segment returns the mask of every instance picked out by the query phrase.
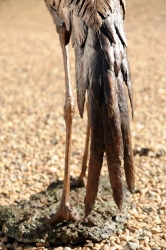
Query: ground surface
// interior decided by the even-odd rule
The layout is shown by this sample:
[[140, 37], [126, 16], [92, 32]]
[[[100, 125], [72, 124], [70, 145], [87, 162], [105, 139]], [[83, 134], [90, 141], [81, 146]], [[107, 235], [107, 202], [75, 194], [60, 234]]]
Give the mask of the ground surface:
[[[46, 189], [51, 182], [63, 178], [65, 131], [65, 126], [63, 118], [64, 88], [64, 78], [62, 58], [58, 40], [53, 23], [44, 5], [44, 1], [26, 0], [0, 1], [0, 170], [0, 193], [1, 205], [18, 204], [21, 200], [30, 198], [30, 196]], [[127, 0], [127, 6], [126, 31], [128, 39], [129, 54], [133, 83], [135, 114], [135, 119], [131, 122], [136, 170], [136, 192], [133, 197], [130, 213], [130, 218], [124, 231], [120, 231], [108, 240], [98, 244], [88, 243], [83, 246], [75, 246], [76, 249], [122, 249], [127, 242], [132, 242], [141, 249], [166, 249], [166, 190], [166, 77], [166, 21], [166, 0]], [[86, 129], [86, 115], [84, 121], [80, 119], [76, 108], [74, 123], [72, 154], [71, 160], [72, 166], [71, 175], [77, 176], [80, 168]], [[20, 248], [18, 249], [37, 247], [41, 249], [45, 245], [21, 245], [16, 242], [11, 242], [1, 234], [1, 243], [0, 248]], [[74, 55], [71, 51], [71, 75], [74, 87]], [[64, 246], [59, 248], [68, 250], [74, 246]], [[107, 172], [104, 165], [103, 174]]]

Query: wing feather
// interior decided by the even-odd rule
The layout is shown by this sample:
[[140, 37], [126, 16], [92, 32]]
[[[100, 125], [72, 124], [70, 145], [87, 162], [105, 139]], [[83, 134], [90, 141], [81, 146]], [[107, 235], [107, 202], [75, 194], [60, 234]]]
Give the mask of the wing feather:
[[103, 16], [105, 18], [113, 12], [114, 1], [110, 0], [70, 0], [66, 0], [66, 4], [69, 8], [72, 12], [73, 11], [83, 19], [87, 24], [90, 28], [92, 28], [97, 31], [102, 25], [103, 20]]

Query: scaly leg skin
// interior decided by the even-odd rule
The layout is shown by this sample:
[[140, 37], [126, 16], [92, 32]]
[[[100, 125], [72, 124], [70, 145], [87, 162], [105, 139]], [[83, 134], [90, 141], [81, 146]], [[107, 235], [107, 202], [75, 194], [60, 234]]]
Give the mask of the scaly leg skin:
[[71, 210], [70, 205], [70, 154], [71, 144], [72, 124], [72, 120], [74, 113], [74, 104], [72, 96], [72, 91], [70, 83], [69, 72], [68, 50], [66, 43], [66, 39], [67, 33], [66, 28], [62, 27], [59, 33], [59, 36], [62, 49], [64, 63], [65, 75], [65, 76], [66, 98], [64, 108], [64, 117], [66, 124], [66, 140], [65, 161], [65, 166], [64, 177], [63, 192], [60, 206], [58, 210], [54, 216], [50, 219], [48, 221], [49, 224], [52, 225], [59, 223], [65, 220], [70, 220], [74, 221], [79, 220], [79, 217], [77, 213]]
[[71, 186], [76, 187], [83, 187], [87, 186], [85, 184], [85, 177], [87, 166], [88, 153], [89, 149], [89, 144], [90, 130], [89, 115], [88, 106], [88, 102], [87, 105], [87, 114], [88, 118], [87, 125], [86, 137], [85, 146], [83, 159], [81, 171], [80, 175], [76, 181], [72, 181]]

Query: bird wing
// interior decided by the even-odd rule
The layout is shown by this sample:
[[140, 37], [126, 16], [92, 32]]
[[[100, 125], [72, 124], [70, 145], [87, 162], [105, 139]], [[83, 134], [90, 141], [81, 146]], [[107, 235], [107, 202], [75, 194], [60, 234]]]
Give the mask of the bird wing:
[[[78, 35], [83, 39], [75, 39], [73, 44], [75, 49], [76, 63], [76, 77], [78, 108], [82, 117], [85, 98], [85, 93], [87, 88], [90, 109], [90, 116], [92, 136], [91, 140], [98, 145], [96, 159], [100, 154], [101, 159], [103, 157], [103, 149], [106, 153], [110, 179], [111, 184], [115, 201], [119, 208], [121, 207], [123, 194], [122, 190], [121, 173], [120, 166], [123, 159], [127, 183], [130, 191], [134, 189], [134, 166], [131, 139], [128, 109], [125, 85], [125, 83], [127, 87], [133, 115], [132, 91], [129, 65], [127, 57], [127, 42], [124, 30], [122, 11], [125, 11], [125, 7], [124, 0], [100, 0], [92, 1], [66, 0], [73, 16], [76, 16], [78, 22], [72, 21], [72, 30], [75, 34], [80, 32], [85, 35]], [[103, 135], [99, 136], [99, 126], [103, 131]], [[94, 182], [97, 179], [94, 173]], [[84, 29], [78, 29], [82, 26]], [[102, 165], [102, 159], [99, 160]], [[90, 182], [93, 182], [91, 176]], [[85, 199], [87, 204], [88, 198]], [[91, 148], [92, 155], [94, 153]], [[92, 168], [90, 163], [89, 168]], [[99, 169], [102, 166], [98, 165]], [[99, 174], [100, 171], [96, 169]], [[87, 187], [90, 187], [89, 183]], [[92, 188], [86, 189], [91, 190]]]
[[90, 28], [97, 30], [101, 27], [103, 19], [103, 17], [105, 18], [111, 13], [113, 8], [114, 8], [114, 0], [84, 0], [86, 1], [80, 0], [66, 0], [66, 7], [67, 5], [70, 9], [70, 10], [75, 12], [75, 14], [80, 16], [82, 20], [84, 20]]

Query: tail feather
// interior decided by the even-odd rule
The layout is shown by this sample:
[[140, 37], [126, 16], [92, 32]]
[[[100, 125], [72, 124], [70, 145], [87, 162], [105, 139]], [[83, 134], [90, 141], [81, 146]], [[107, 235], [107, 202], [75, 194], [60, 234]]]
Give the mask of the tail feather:
[[109, 176], [110, 181], [113, 193], [114, 200], [117, 205], [119, 209], [121, 209], [123, 198], [123, 192], [121, 178], [121, 172], [120, 168], [121, 164], [120, 154], [123, 149], [121, 147], [121, 150], [117, 150], [118, 146], [120, 145], [118, 141], [116, 141], [116, 136], [114, 133], [116, 129], [114, 121], [116, 119], [113, 117], [109, 117], [107, 107], [104, 103], [103, 106], [104, 126], [104, 138], [106, 157], [108, 166]]
[[88, 215], [92, 209], [97, 195], [99, 181], [100, 173], [102, 165], [105, 148], [104, 141], [103, 116], [101, 102], [102, 104], [102, 78], [101, 80], [102, 72], [102, 53], [100, 49], [99, 41], [93, 49], [87, 42], [85, 49], [90, 52], [86, 54], [86, 59], [84, 66], [87, 71], [89, 79], [88, 93], [89, 115], [90, 124], [91, 130], [91, 137], [90, 156], [88, 174], [88, 178], [86, 192], [85, 201], [84, 199], [85, 205], [85, 214]]
[[130, 103], [132, 111], [132, 119], [134, 116], [133, 99], [132, 90], [132, 86], [130, 73], [129, 64], [127, 57], [127, 54], [126, 49], [124, 55], [122, 62], [122, 64], [121, 69], [122, 67], [123, 78], [128, 90], [129, 100], [130, 98]]
[[115, 57], [114, 64], [114, 69], [116, 77], [117, 77], [121, 68], [122, 61], [123, 57], [123, 50], [124, 50], [121, 43], [120, 43], [119, 39], [117, 39], [117, 43], [113, 45], [114, 51], [114, 59]]
[[101, 28], [102, 32], [108, 37], [111, 42], [112, 40], [112, 43], [116, 44], [116, 31], [113, 18], [111, 17], [109, 17], [106, 19], [105, 20], [102, 27]]
[[84, 79], [88, 77], [88, 81], [89, 85], [88, 84], [87, 88], [89, 92], [90, 90], [92, 97], [93, 95], [97, 103], [101, 103], [102, 97], [103, 96], [102, 89], [102, 53], [98, 39], [98, 34], [97, 34], [91, 29], [89, 29], [87, 38], [84, 50], [84, 54], [83, 61], [84, 63], [83, 70], [82, 74]]
[[101, 107], [100, 103], [98, 103], [93, 93], [89, 87], [88, 91], [89, 109], [90, 116], [91, 136], [90, 157], [89, 161], [88, 178], [86, 190], [86, 194], [84, 202], [85, 202], [85, 215], [88, 215], [91, 211], [94, 205], [97, 194], [99, 182], [100, 173], [103, 161], [103, 157], [105, 149], [103, 138], [104, 137], [103, 120], [103, 116]]
[[[105, 74], [104, 81], [104, 93], [105, 97], [106, 107], [107, 108], [105, 112], [109, 113], [108, 114], [108, 117], [107, 122], [110, 126], [107, 128], [105, 123], [105, 131], [107, 134], [110, 130], [112, 135], [109, 139], [109, 141], [113, 141], [114, 148], [117, 156], [119, 160], [122, 160], [123, 158], [124, 153], [123, 148], [123, 141], [121, 129], [121, 121], [118, 104], [117, 93], [117, 88], [116, 79], [115, 75], [113, 71], [109, 69]], [[109, 153], [109, 148], [106, 144], [106, 154]]]
[[124, 22], [118, 21], [121, 19], [118, 18], [119, 14], [116, 19], [115, 26], [116, 31], [123, 45], [127, 47], [127, 42], [126, 37], [124, 32], [123, 23]]
[[121, 178], [121, 169], [120, 171], [121, 163], [119, 162], [114, 162], [111, 160], [112, 156], [113, 155], [107, 155], [107, 160], [109, 172], [109, 176], [114, 200], [118, 208], [121, 210], [123, 201], [123, 190]]
[[[110, 181], [113, 192], [114, 199], [118, 207], [121, 208], [123, 199], [123, 193], [120, 168], [122, 160], [124, 160], [124, 164], [126, 179], [129, 189], [132, 193], [134, 186], [134, 167], [131, 140], [127, 101], [125, 89], [125, 84], [127, 85], [131, 106], [133, 111], [131, 82], [126, 50], [127, 43], [123, 27], [123, 20], [120, 7], [120, 1], [117, 0], [116, 9], [112, 14], [103, 19], [102, 25], [98, 31], [90, 27], [87, 28], [88, 30], [86, 39], [84, 44], [81, 48], [81, 57], [79, 57], [79, 50], [75, 50], [78, 65], [81, 65], [80, 69], [77, 69], [76, 76], [78, 95], [76, 96], [84, 95], [81, 99], [81, 106], [78, 99], [78, 104], [81, 116], [83, 113], [83, 107], [85, 100], [85, 91], [87, 88], [89, 99], [90, 110], [91, 140], [91, 148], [87, 188], [85, 200], [85, 207], [86, 213], [89, 213], [94, 203], [98, 186], [98, 182], [104, 151], [106, 154]], [[103, 128], [103, 132], [98, 132]], [[95, 180], [96, 184], [92, 184]]]
[[83, 55], [84, 57], [84, 48], [83, 48], [85, 43], [88, 31], [87, 27], [81, 19], [81, 18], [75, 15], [73, 15], [72, 24], [72, 44], [75, 50], [75, 73], [76, 81], [77, 97], [77, 101], [79, 113], [82, 119], [82, 116], [83, 118], [85, 99], [86, 89], [88, 85], [88, 79], [87, 74], [83, 76], [84, 64]]
[[114, 50], [112, 46], [110, 46], [110, 39], [102, 32], [101, 32], [99, 37], [100, 45], [105, 57], [110, 68], [112, 68], [114, 65]]
[[[124, 30], [123, 20], [121, 12], [121, 9], [119, 4], [117, 4], [116, 7], [116, 9], [113, 15], [115, 28], [116, 29], [116, 33], [117, 33], [121, 41], [124, 46], [127, 46], [127, 41]], [[123, 7], [123, 11], [125, 12], [125, 10]], [[124, 6], [123, 4], [122, 6]]]
[[123, 80], [123, 76], [121, 72], [120, 73], [117, 80], [118, 88], [120, 94], [118, 96], [118, 100], [119, 108], [121, 116], [122, 121], [121, 123], [121, 127], [123, 135], [124, 149], [124, 162], [125, 174], [128, 187], [131, 193], [134, 189], [135, 176], [134, 178], [134, 167], [133, 160], [132, 145], [131, 141], [130, 128], [128, 111], [128, 107], [127, 102], [126, 93]]
[[83, 49], [81, 47], [77, 46], [75, 46], [75, 52], [77, 56], [75, 58], [75, 74], [76, 80], [77, 98], [77, 102], [79, 113], [82, 119], [82, 117], [83, 117], [85, 101], [86, 87], [87, 84], [88, 86], [88, 78], [84, 78], [82, 77], [83, 67], [84, 66], [83, 63], [82, 59], [83, 53]]
[[[111, 36], [109, 36], [108, 40], [106, 46], [101, 39], [101, 47], [103, 50], [105, 55], [111, 51], [110, 47], [112, 47], [114, 52], [114, 67], [112, 67], [112, 62], [108, 61], [108, 56], [103, 57], [103, 62], [107, 61], [109, 65], [109, 69], [104, 65], [103, 71], [104, 77], [103, 81], [104, 91], [105, 100], [108, 114], [108, 126], [107, 124], [107, 119], [104, 126], [105, 134], [105, 149], [106, 153], [109, 172], [110, 180], [113, 191], [114, 199], [118, 207], [120, 207], [122, 202], [123, 195], [122, 190], [121, 175], [120, 168], [122, 157], [124, 160], [124, 164], [126, 179], [128, 186], [129, 190], [132, 192], [134, 188], [134, 168], [132, 148], [130, 129], [127, 100], [125, 91], [124, 86], [124, 80], [128, 88], [128, 92], [132, 109], [132, 115], [133, 113], [132, 92], [131, 85], [131, 81], [128, 62], [126, 49], [127, 43], [124, 31], [122, 17], [120, 11], [115, 12], [115, 13], [107, 19], [107, 24], [105, 21], [101, 33], [105, 28], [111, 32], [113, 28], [109, 29], [111, 25], [114, 25], [116, 31], [116, 35], [114, 32], [114, 37], [115, 43], [111, 40]], [[111, 137], [108, 136], [110, 130], [111, 132]], [[113, 57], [111, 53], [111, 60]]]

